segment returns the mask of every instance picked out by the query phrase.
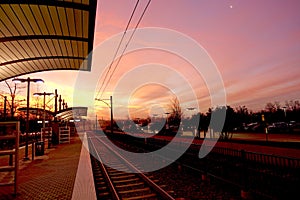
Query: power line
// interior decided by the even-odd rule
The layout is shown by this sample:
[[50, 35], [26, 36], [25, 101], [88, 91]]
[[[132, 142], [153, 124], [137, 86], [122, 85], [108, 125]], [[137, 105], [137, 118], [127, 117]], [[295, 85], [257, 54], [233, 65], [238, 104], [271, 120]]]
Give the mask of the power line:
[[[123, 40], [126, 34], [132, 19], [138, 5], [140, 0], [137, 0], [137, 1], [134, 8], [132, 12], [129, 20], [126, 27], [121, 39], [119, 43], [116, 51], [110, 65], [108, 70], [105, 75], [103, 82], [101, 85], [101, 86], [97, 94], [97, 96], [99, 95], [108, 75], [113, 64], [119, 50], [122, 42], [123, 42]], [[102, 95], [104, 91], [104, 89], [101, 95], [102, 97]]]
[[108, 81], [106, 83], [102, 93], [100, 97], [101, 99], [103, 94], [103, 93], [105, 90], [112, 77], [122, 58], [126, 49], [127, 49], [128, 45], [132, 39], [142, 19], [143, 18], [146, 11], [151, 1], [152, 0], [148, 0], [148, 2], [146, 6], [143, 11], [143, 12], [138, 21], [129, 39], [122, 52], [122, 53], [117, 62], [114, 69], [113, 70], [110, 76]]

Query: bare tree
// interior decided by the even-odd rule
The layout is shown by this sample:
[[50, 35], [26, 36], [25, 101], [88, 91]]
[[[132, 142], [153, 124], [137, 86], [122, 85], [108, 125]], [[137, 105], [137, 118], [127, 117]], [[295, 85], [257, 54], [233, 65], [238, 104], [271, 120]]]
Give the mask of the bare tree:
[[274, 103], [268, 102], [265, 107], [266, 110], [271, 113], [276, 112], [277, 108], [276, 110], [276, 105]]
[[172, 99], [170, 104], [169, 107], [170, 114], [168, 118], [168, 124], [170, 125], [179, 126], [181, 121], [181, 119], [183, 115], [182, 109], [181, 109], [179, 101], [176, 97]]
[[[14, 83], [12, 84], [8, 83], [6, 80], [4, 81], [8, 89], [8, 93], [9, 93], [8, 95], [10, 96], [10, 100], [11, 101], [7, 100], [7, 106], [8, 106], [10, 110], [10, 114], [11, 118], [14, 118], [14, 116], [18, 106], [19, 106], [19, 103], [16, 102], [16, 97], [18, 89], [20, 89], [20, 87], [16, 87], [18, 86]], [[1, 94], [1, 96], [7, 96], [2, 94]]]

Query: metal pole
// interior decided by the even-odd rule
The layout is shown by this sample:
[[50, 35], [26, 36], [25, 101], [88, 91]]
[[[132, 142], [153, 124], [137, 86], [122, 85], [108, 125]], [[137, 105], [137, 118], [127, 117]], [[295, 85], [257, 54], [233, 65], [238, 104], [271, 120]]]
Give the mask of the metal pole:
[[45, 102], [46, 94], [44, 91], [43, 96], [43, 129], [42, 133], [41, 137], [42, 135], [42, 140], [40, 140], [44, 142], [45, 138]]
[[12, 97], [11, 106], [11, 112], [10, 110], [11, 114], [11, 120], [15, 119], [14, 118], [14, 102], [15, 96], [13, 93]]
[[63, 104], [62, 102], [63, 108], [64, 111], [65, 107], [65, 100], [64, 99], [62, 100]]
[[62, 103], [61, 95], [59, 95], [59, 111], [61, 111], [61, 101]]
[[27, 81], [27, 108], [26, 123], [26, 129], [25, 144], [25, 155], [24, 160], [29, 160], [28, 155], [28, 142], [29, 126], [29, 108], [30, 92], [30, 79], [28, 76]]
[[6, 108], [7, 96], [4, 96], [4, 120], [6, 120]]
[[112, 96], [110, 96], [111, 112], [111, 134], [113, 134], [113, 107]]
[[45, 115], [46, 117], [45, 112], [45, 102], [46, 94], [44, 91], [43, 97], [44, 95], [43, 99], [44, 97], [43, 102], [43, 128], [45, 128]]
[[55, 89], [55, 118], [54, 118], [56, 122], [57, 107], [57, 97], [58, 97], [57, 93], [57, 89]]
[[97, 132], [97, 116], [96, 114], [96, 120], [95, 129]]

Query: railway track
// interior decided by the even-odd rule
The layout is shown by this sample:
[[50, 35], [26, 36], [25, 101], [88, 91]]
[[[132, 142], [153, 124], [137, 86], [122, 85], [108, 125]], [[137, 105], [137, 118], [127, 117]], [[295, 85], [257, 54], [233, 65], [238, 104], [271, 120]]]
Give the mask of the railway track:
[[[104, 136], [98, 136], [93, 134], [88, 138], [90, 153], [91, 151], [91, 157], [96, 190], [97, 198], [102, 200], [109, 199], [116, 199], [137, 200], [142, 199], [147, 200], [170, 199], [174, 200], [174, 198], [160, 186], [157, 184], [157, 180], [152, 180], [153, 177], [147, 175], [142, 173], [134, 166], [127, 160], [123, 158], [120, 154], [116, 152], [107, 144], [100, 139]], [[103, 164], [104, 162], [109, 162], [109, 167]], [[128, 170], [135, 172], [136, 173], [127, 173]]]
[[[203, 159], [198, 159], [199, 146], [193, 145], [173, 164], [178, 164], [183, 171], [189, 171], [193, 174], [197, 174], [204, 175], [215, 183], [223, 188], [227, 188], [224, 191], [234, 197], [238, 197], [239, 191], [248, 191], [254, 199], [272, 199], [276, 198], [283, 199], [297, 194], [297, 185], [299, 185], [299, 165], [297, 160], [293, 159], [280, 157], [272, 155], [266, 155], [249, 152], [244, 152], [237, 150], [226, 148], [214, 148], [211, 153]], [[161, 140], [154, 140], [148, 139], [147, 144], [143, 141], [135, 138], [131, 140], [124, 135], [117, 136], [113, 136], [114, 142], [125, 149], [134, 147], [134, 151], [149, 152], [164, 147], [167, 143], [167, 141]], [[177, 184], [172, 183], [172, 190], [178, 192]], [[127, 143], [124, 145], [123, 141]], [[169, 158], [163, 158], [167, 160]], [[257, 158], [262, 158], [261, 160]]]

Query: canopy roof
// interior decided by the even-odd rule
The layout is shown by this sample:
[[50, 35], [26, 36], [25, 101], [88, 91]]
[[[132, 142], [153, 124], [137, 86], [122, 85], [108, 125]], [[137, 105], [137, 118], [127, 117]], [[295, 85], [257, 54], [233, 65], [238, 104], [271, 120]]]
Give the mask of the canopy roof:
[[[86, 116], [87, 116], [87, 107], [71, 107], [64, 109], [57, 112], [57, 114], [54, 114], [56, 113], [48, 110], [45, 110], [45, 112], [49, 115], [53, 115], [51, 116], [56, 117], [62, 120], [66, 120], [80, 118]], [[43, 109], [37, 108], [29, 108], [29, 112], [32, 114], [34, 114], [43, 113], [44, 111]], [[27, 110], [27, 108], [19, 108], [18, 110], [22, 112], [26, 112]]]
[[78, 118], [80, 118], [84, 116], [87, 116], [87, 107], [72, 107], [59, 111], [58, 112], [56, 115], [59, 119], [66, 120]]
[[95, 20], [97, 0], [0, 0], [0, 81], [26, 74], [35, 72], [51, 70], [76, 70], [80, 69], [82, 63], [84, 64], [82, 70], [90, 71], [91, 65], [91, 57], [88, 62], [83, 62], [88, 54], [92, 51], [93, 47]]

